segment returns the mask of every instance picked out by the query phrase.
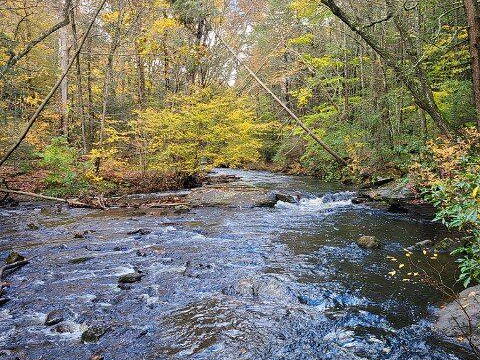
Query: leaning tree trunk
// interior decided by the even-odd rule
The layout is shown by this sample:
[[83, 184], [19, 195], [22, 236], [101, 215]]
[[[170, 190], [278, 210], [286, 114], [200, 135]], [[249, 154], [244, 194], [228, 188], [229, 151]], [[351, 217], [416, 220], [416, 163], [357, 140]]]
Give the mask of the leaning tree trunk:
[[467, 17], [471, 57], [472, 77], [475, 101], [477, 112], [477, 127], [480, 131], [480, 12], [477, 0], [464, 0], [464, 4]]

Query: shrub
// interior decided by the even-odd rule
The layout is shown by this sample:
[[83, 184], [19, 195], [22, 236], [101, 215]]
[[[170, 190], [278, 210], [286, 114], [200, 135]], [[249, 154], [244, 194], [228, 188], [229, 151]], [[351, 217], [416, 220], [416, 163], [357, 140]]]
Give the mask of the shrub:
[[466, 131], [465, 137], [458, 139], [440, 138], [435, 141], [430, 141], [419, 162], [414, 165], [413, 173], [425, 199], [434, 205], [437, 209], [436, 220], [441, 222], [451, 229], [457, 229], [464, 233], [465, 245], [455, 250], [452, 254], [463, 256], [458, 260], [461, 272], [460, 279], [465, 287], [472, 283], [480, 281], [480, 133], [474, 129]]
[[48, 187], [48, 191], [51, 195], [60, 196], [71, 194], [76, 194], [81, 190], [85, 189], [88, 185], [82, 173], [79, 173], [77, 160], [78, 156], [77, 152], [74, 148], [70, 147], [67, 141], [64, 137], [55, 137], [47, 147], [39, 154], [42, 159], [41, 164], [50, 172], [45, 180]]

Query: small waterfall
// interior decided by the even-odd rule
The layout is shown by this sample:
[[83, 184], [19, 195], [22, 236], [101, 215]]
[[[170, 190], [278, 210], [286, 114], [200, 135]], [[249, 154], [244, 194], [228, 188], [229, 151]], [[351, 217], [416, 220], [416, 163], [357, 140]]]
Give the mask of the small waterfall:
[[276, 206], [277, 208], [284, 209], [288, 209], [297, 210], [305, 212], [321, 212], [333, 210], [339, 208], [343, 208], [348, 207], [353, 205], [352, 200], [355, 196], [355, 192], [344, 191], [344, 192], [331, 193], [327, 193], [321, 197], [313, 198], [303, 198], [297, 203], [290, 203], [279, 201]]

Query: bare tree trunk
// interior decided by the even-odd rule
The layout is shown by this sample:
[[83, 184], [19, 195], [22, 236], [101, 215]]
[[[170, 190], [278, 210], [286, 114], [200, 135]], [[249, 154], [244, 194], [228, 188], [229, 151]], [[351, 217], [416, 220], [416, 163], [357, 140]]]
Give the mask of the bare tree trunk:
[[[87, 152], [86, 129], [86, 123], [85, 108], [83, 98], [83, 89], [81, 72], [80, 55], [76, 59], [76, 76], [78, 104], [78, 109], [80, 113], [81, 129], [83, 152], [85, 155]], [[71, 14], [71, 21], [72, 31], [73, 45], [76, 51], [78, 48], [78, 41], [76, 24], [75, 15], [75, 9], [72, 9]]]
[[[68, 77], [65, 77], [60, 85], [60, 94], [58, 106], [59, 116], [60, 114], [61, 123], [62, 135], [68, 138], [69, 125], [68, 112]], [[61, 73], [65, 73], [69, 62], [68, 30], [66, 27], [62, 27], [59, 31], [59, 64]], [[66, 5], [62, 0], [61, 3], [62, 8]], [[59, 16], [63, 16], [63, 13]]]
[[141, 108], [145, 106], [146, 97], [145, 92], [146, 94], [145, 72], [144, 65], [138, 45], [139, 44], [135, 44], [136, 55], [135, 57], [137, 70], [138, 94], [138, 101]]
[[471, 61], [472, 63], [472, 76], [474, 92], [475, 101], [477, 112], [477, 129], [480, 130], [480, 12], [477, 0], [464, 0], [464, 4], [466, 12], [469, 32]]
[[95, 115], [93, 107], [93, 94], [92, 85], [93, 81], [92, 76], [92, 66], [91, 68], [92, 58], [91, 54], [92, 50], [92, 41], [90, 37], [87, 42], [87, 55], [86, 59], [87, 75], [87, 105], [88, 109], [89, 129], [88, 133], [89, 144], [87, 144], [87, 149], [92, 148], [95, 141]]

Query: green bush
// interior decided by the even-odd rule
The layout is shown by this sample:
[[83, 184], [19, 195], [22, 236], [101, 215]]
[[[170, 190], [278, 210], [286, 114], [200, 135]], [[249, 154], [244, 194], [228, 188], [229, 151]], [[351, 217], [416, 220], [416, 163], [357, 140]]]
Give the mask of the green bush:
[[83, 176], [83, 171], [78, 171], [79, 165], [77, 161], [78, 157], [77, 150], [69, 146], [67, 140], [63, 137], [55, 137], [47, 147], [39, 154], [42, 159], [41, 165], [47, 169], [49, 173], [45, 180], [47, 187], [47, 192], [52, 195], [57, 196], [61, 196], [77, 194], [88, 187], [88, 183]]

